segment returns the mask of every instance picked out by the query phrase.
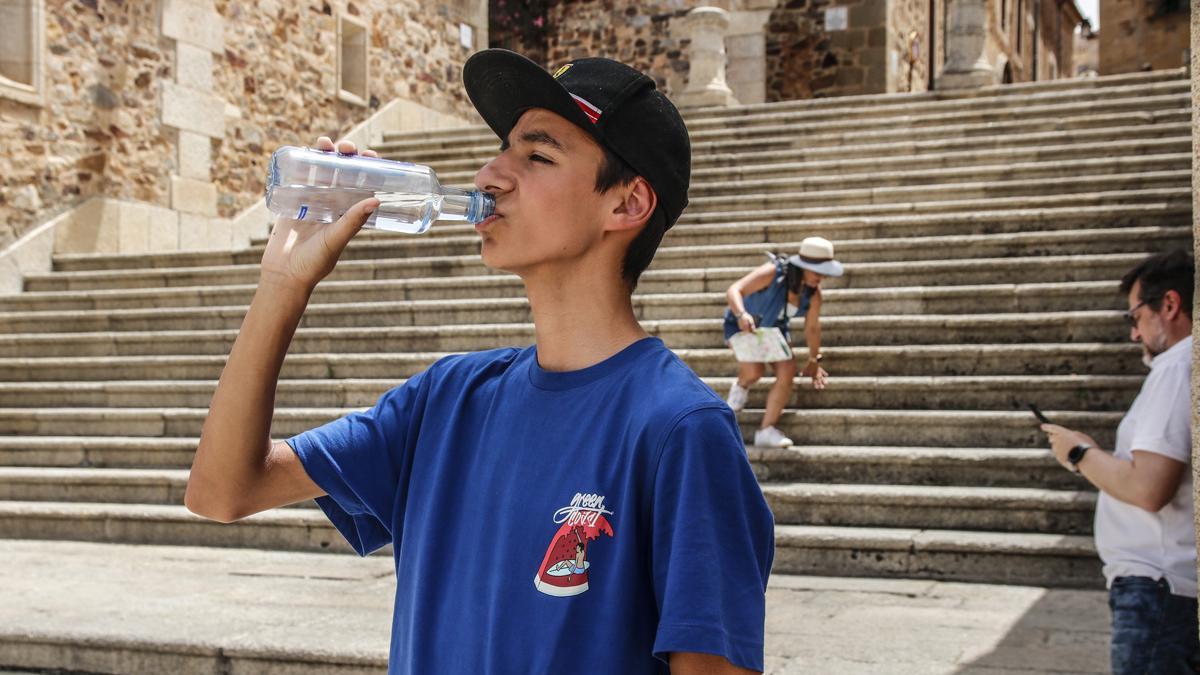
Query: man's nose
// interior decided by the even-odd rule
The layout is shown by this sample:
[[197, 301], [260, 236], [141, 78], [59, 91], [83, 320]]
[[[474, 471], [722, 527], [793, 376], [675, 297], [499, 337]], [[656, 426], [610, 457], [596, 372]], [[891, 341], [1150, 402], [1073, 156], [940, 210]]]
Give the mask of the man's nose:
[[1141, 336], [1137, 326], [1135, 325], [1130, 328], [1130, 340], [1136, 343], [1141, 343]]
[[504, 153], [494, 158], [478, 170], [474, 178], [474, 185], [480, 190], [493, 194], [511, 191], [513, 182], [504, 165]]

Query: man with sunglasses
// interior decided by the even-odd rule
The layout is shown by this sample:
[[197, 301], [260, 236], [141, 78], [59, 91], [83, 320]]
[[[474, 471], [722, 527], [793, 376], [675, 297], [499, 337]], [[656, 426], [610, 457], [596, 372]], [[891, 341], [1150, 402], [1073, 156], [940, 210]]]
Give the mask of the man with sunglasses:
[[1130, 339], [1142, 345], [1144, 360], [1152, 370], [1118, 429], [1115, 452], [1106, 453], [1087, 435], [1052, 424], [1043, 425], [1057, 460], [1066, 468], [1083, 476], [1100, 490], [1095, 517], [1095, 539], [1109, 590], [1113, 629], [1111, 648], [1112, 670], [1116, 675], [1192, 673], [1200, 658], [1197, 619], [1196, 546], [1193, 521], [1193, 484], [1191, 472], [1191, 342], [1195, 265], [1191, 255], [1178, 251], [1149, 258], [1126, 274], [1120, 285], [1130, 307], [1125, 316], [1130, 327]]

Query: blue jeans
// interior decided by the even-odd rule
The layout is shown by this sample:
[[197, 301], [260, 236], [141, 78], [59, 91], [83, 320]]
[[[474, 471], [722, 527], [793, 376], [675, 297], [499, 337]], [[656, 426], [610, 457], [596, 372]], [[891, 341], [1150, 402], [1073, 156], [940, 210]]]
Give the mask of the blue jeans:
[[1198, 638], [1197, 599], [1171, 594], [1166, 579], [1156, 580], [1146, 577], [1128, 576], [1114, 579], [1110, 591], [1109, 604], [1112, 614], [1111, 668], [1114, 675], [1170, 675], [1194, 673], [1200, 660], [1200, 638]]

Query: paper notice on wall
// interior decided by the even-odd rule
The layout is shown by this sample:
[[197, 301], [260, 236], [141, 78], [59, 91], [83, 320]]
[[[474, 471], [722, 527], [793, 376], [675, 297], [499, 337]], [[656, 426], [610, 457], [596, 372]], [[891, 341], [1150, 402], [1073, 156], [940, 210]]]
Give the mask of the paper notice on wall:
[[842, 6], [840, 7], [830, 7], [825, 9], [825, 28], [827, 32], [840, 31], [848, 29], [848, 11], [847, 7]]

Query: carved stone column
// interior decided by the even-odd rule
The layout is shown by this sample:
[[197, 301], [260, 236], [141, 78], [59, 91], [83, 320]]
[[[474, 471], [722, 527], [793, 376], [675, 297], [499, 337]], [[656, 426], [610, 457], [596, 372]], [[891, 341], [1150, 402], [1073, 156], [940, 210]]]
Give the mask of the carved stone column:
[[688, 85], [683, 92], [675, 97], [675, 103], [682, 107], [717, 106], [737, 105], [737, 101], [727, 84], [725, 75], [726, 59], [724, 40], [729, 28], [729, 15], [725, 10], [715, 7], [699, 7], [688, 13], [682, 21], [682, 28], [691, 41], [689, 55], [690, 64]]
[[936, 81], [936, 89], [956, 89], [977, 88], [998, 83], [997, 76], [985, 56], [987, 10], [985, 0], [951, 0], [948, 4], [946, 54], [946, 62], [942, 72]]

